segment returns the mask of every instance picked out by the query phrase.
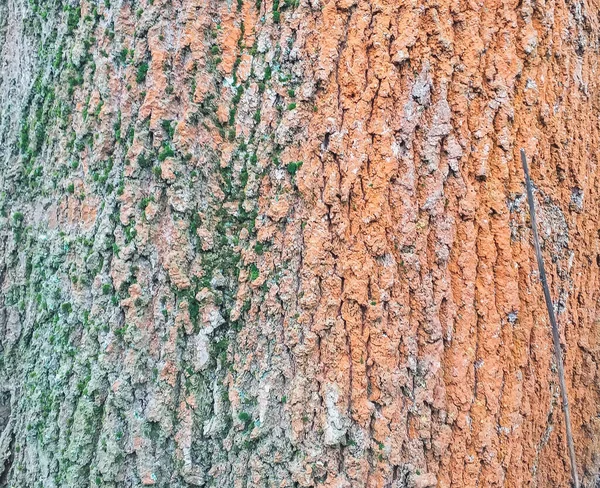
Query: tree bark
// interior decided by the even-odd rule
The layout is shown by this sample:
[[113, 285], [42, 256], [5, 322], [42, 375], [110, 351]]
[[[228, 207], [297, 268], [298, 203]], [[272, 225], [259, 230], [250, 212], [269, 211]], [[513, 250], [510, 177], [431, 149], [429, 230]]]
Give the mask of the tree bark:
[[581, 486], [596, 486], [600, 463], [600, 334], [599, 3], [345, 0], [102, 0], [3, 0], [0, 13], [0, 487], [192, 487], [569, 487], [570, 473], [551, 334], [535, 259], [518, 148], [528, 151], [542, 248], [559, 324]]

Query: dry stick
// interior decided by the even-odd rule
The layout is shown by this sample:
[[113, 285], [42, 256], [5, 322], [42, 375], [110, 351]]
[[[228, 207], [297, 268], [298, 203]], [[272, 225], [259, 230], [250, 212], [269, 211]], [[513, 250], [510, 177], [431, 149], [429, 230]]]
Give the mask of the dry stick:
[[522, 163], [526, 179], [526, 185], [533, 237], [537, 261], [546, 304], [552, 329], [555, 358], [557, 365], [563, 410], [565, 418], [567, 440], [574, 488], [579, 488], [579, 482], [576, 462], [574, 445], [572, 435], [570, 414], [565, 381], [558, 326], [556, 319], [549, 289], [547, 282], [543, 259], [540, 247], [536, 221], [532, 186], [530, 178], [528, 166], [524, 149], [520, 150]]

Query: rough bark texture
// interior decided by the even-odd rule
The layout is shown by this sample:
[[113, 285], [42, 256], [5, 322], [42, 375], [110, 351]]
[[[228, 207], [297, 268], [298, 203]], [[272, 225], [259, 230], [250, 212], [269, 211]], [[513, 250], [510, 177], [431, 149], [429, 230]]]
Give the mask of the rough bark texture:
[[415, 0], [102, 0], [0, 0], [0, 487], [123, 487], [149, 485], [176, 487], [567, 487], [569, 469], [550, 332], [533, 253], [518, 147], [524, 146], [530, 157], [545, 257], [561, 328], [578, 459], [585, 486], [595, 486], [600, 465], [600, 333], [599, 2]]

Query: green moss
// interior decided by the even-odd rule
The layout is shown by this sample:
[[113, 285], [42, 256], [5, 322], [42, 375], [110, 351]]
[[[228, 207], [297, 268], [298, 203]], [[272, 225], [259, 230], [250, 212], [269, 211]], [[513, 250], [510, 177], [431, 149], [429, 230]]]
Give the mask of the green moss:
[[199, 304], [195, 298], [194, 296], [190, 296], [188, 308], [189, 313], [190, 317], [191, 320], [194, 325], [197, 326], [200, 309]]
[[63, 46], [64, 45], [60, 44], [56, 51], [53, 63], [53, 68], [57, 69], [61, 66], [62, 62], [63, 52]]
[[227, 363], [227, 350], [229, 346], [229, 340], [225, 337], [213, 343], [212, 349], [215, 356], [219, 358], [223, 363]]
[[135, 223], [131, 222], [128, 226], [124, 227], [125, 238], [126, 242], [127, 243], [131, 242], [136, 236], [137, 235], [137, 231], [135, 228]]
[[81, 14], [81, 8], [77, 7], [75, 8], [67, 5], [63, 8], [67, 13], [67, 28], [68, 34], [72, 33], [78, 25]]
[[24, 217], [23, 213], [19, 212], [15, 212], [12, 217], [13, 219], [13, 223], [18, 226], [21, 225], [24, 219]]
[[21, 127], [20, 137], [20, 141], [19, 143], [22, 154], [26, 152], [29, 146], [29, 125], [27, 121], [24, 121]]
[[138, 67], [136, 77], [136, 82], [139, 84], [143, 83], [146, 79], [147, 74], [149, 67], [148, 63], [146, 62], [142, 62]]
[[154, 197], [150, 196], [151, 197], [145, 197], [140, 201], [139, 206], [141, 210], [145, 210], [147, 206], [149, 203], [154, 201]]
[[120, 143], [121, 137], [121, 127], [122, 117], [121, 112], [119, 109], [117, 116], [117, 120], [114, 122], [113, 127], [115, 136], [115, 140]]
[[119, 328], [115, 329], [115, 331], [114, 332], [117, 337], [122, 340], [124, 337], [127, 331], [127, 324], [125, 324], [125, 325]]
[[148, 168], [152, 166], [152, 160], [143, 153], [140, 153], [137, 158], [137, 163], [140, 168]]
[[165, 119], [161, 121], [161, 126], [166, 133], [170, 141], [173, 138], [175, 130], [175, 126], [171, 120], [169, 120]]
[[299, 161], [295, 162], [291, 162], [287, 164], [287, 170], [290, 175], [294, 176], [303, 163], [302, 161]]
[[256, 281], [254, 280], [258, 279], [260, 273], [258, 268], [255, 263], [252, 263], [250, 266], [250, 274], [249, 276], [251, 281]]
[[174, 152], [170, 145], [166, 144], [162, 149], [158, 156], [158, 160], [162, 162], [163, 161], [170, 157], [173, 157], [175, 153]]
[[118, 55], [118, 59], [121, 64], [125, 64], [127, 63], [127, 59], [129, 55], [129, 50], [126, 48], [125, 48], [121, 50]]
[[248, 172], [246, 168], [243, 168], [240, 173], [240, 184], [243, 189], [246, 185], [248, 181]]

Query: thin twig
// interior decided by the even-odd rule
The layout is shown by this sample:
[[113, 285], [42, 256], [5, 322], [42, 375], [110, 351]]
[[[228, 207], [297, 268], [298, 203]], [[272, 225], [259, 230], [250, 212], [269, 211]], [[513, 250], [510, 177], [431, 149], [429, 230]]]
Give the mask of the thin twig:
[[574, 488], [579, 488], [579, 483], [574, 444], [572, 435], [570, 414], [564, 372], [560, 342], [559, 331], [548, 285], [538, 236], [532, 187], [525, 151], [521, 149], [520, 153], [526, 180], [527, 193], [534, 244], [539, 271], [552, 330], [555, 358], [557, 366], [562, 402], [562, 406], [565, 418], [567, 440], [571, 467], [571, 471]]

